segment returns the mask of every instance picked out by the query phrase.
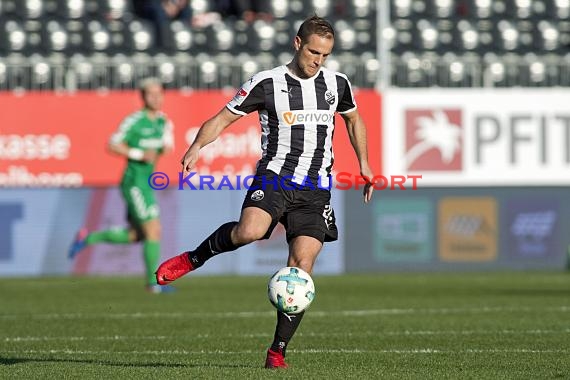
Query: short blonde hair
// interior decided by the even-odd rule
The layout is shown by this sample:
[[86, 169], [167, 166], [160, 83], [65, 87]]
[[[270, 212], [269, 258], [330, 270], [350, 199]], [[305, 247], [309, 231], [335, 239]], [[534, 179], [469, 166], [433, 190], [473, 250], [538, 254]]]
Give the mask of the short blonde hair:
[[157, 85], [161, 87], [162, 89], [163, 85], [159, 78], [153, 77], [148, 77], [143, 79], [142, 79], [139, 84], [139, 88], [141, 92], [141, 95], [145, 96], [144, 95], [148, 87], [152, 85]]
[[334, 39], [335, 35], [335, 32], [332, 26], [326, 19], [314, 15], [308, 18], [300, 25], [297, 35], [301, 40], [303, 44], [307, 42], [310, 36], [314, 34], [329, 39]]

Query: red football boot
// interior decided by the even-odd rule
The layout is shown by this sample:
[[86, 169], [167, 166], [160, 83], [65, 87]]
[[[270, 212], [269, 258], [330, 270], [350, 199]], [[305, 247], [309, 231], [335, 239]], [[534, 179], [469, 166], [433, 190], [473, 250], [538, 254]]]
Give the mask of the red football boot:
[[192, 264], [189, 258], [188, 252], [185, 252], [177, 256], [171, 258], [161, 264], [158, 268], [156, 272], [157, 282], [160, 285], [166, 285], [183, 276], [189, 272], [195, 269]]
[[288, 365], [285, 363], [283, 353], [282, 355], [281, 351], [276, 352], [268, 348], [267, 355], [265, 364], [265, 368], [271, 368], [269, 369], [278, 368], [288, 368]]

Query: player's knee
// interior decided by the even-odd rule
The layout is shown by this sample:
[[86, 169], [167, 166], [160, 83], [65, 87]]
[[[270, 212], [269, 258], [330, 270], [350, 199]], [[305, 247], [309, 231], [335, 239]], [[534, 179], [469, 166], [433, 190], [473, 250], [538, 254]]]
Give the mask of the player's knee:
[[160, 224], [156, 223], [152, 223], [152, 224], [147, 225], [145, 229], [145, 239], [148, 240], [152, 240], [157, 241], [161, 240], [161, 228]]
[[239, 244], [247, 244], [263, 238], [266, 232], [263, 228], [258, 225], [252, 224], [238, 224], [235, 229], [235, 242]]
[[151, 234], [149, 234], [150, 236], [149, 240], [152, 240], [157, 241], [161, 240], [161, 235], [162, 235], [160, 226], [153, 229]]
[[143, 240], [144, 240], [144, 232], [142, 229], [138, 228], [131, 228], [129, 231], [129, 241], [132, 242], [139, 242]]
[[290, 257], [288, 262], [288, 266], [298, 267], [299, 268], [310, 274], [312, 273], [313, 265], [313, 260], [307, 258], [291, 257]]

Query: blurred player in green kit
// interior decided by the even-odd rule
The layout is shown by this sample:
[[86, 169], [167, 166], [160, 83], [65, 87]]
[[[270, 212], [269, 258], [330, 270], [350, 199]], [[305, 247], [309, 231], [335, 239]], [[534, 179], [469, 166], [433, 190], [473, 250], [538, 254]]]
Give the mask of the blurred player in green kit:
[[171, 152], [174, 146], [173, 129], [173, 124], [161, 110], [164, 98], [163, 86], [159, 80], [154, 78], [148, 78], [143, 80], [140, 87], [144, 108], [126, 117], [109, 141], [109, 151], [127, 159], [127, 165], [120, 184], [121, 193], [126, 203], [129, 228], [118, 228], [88, 233], [84, 227], [79, 231], [69, 251], [69, 258], [73, 259], [76, 255], [86, 247], [97, 243], [126, 244], [142, 241], [144, 258], [146, 270], [146, 289], [153, 293], [160, 293], [172, 291], [173, 287], [157, 285], [155, 274], [160, 258], [161, 226], [159, 216], [159, 209], [153, 191], [148, 182], [150, 175], [154, 172], [155, 164], [160, 155]]

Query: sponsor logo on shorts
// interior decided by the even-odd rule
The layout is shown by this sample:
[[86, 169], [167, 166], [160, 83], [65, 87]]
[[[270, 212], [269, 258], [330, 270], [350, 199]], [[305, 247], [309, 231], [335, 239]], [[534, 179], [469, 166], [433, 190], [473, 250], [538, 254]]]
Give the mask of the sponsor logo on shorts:
[[324, 208], [322, 216], [323, 216], [327, 229], [330, 229], [331, 225], [335, 224], [334, 223], [334, 216], [333, 209], [330, 204], [326, 204]]

